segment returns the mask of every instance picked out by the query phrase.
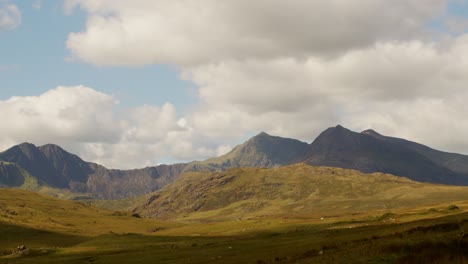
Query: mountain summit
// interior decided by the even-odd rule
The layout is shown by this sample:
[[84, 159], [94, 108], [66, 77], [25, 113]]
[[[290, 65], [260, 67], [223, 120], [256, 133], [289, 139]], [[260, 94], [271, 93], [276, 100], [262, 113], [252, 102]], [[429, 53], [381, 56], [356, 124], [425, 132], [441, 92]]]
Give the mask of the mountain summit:
[[442, 166], [428, 157], [402, 144], [389, 140], [373, 130], [367, 130], [361, 133], [356, 133], [341, 126], [337, 126], [324, 131], [311, 143], [304, 159], [304, 163], [317, 166], [328, 166], [352, 169], [367, 173], [377, 172], [388, 173], [395, 175], [407, 177], [417, 181], [450, 184], [468, 184], [468, 178], [458, 174], [449, 167]]
[[246, 167], [260, 167], [273, 168], [302, 162], [311, 165], [337, 167], [357, 170], [365, 173], [380, 172], [406, 177], [416, 181], [458, 185], [468, 185], [468, 156], [464, 155], [439, 151], [420, 144], [403, 139], [384, 136], [373, 130], [367, 130], [357, 133], [339, 125], [325, 130], [310, 144], [293, 139], [274, 136], [262, 132], [234, 148], [227, 154], [202, 161], [169, 165], [163, 165], [131, 170], [111, 170], [97, 164], [86, 162], [56, 145], [49, 144], [39, 147], [29, 143], [20, 144], [0, 153], [0, 161], [8, 162], [0, 172], [0, 184], [12, 187], [18, 185], [25, 176], [36, 178], [37, 182], [56, 188], [87, 194], [94, 198], [107, 199], [115, 199], [131, 197], [145, 194], [158, 190], [171, 183], [186, 172], [209, 171], [224, 171], [231, 168]]
[[248, 166], [253, 167], [274, 167], [291, 164], [300, 161], [300, 160], [307, 148], [307, 143], [302, 142], [294, 139], [284, 138], [270, 135], [264, 132], [260, 133], [243, 144], [238, 146], [227, 154], [218, 158], [235, 160], [240, 167], [244, 167]]
[[378, 138], [385, 137], [374, 130], [372, 129], [368, 129], [361, 132], [361, 134], [363, 134], [375, 137], [376, 138]]
[[86, 184], [88, 176], [92, 171], [90, 164], [81, 160], [78, 156], [68, 153], [59, 146], [50, 144], [39, 147], [29, 143], [24, 143], [13, 147], [0, 154], [0, 160], [14, 163], [26, 170], [32, 175], [36, 176], [40, 181], [44, 182], [53, 187], [60, 188], [74, 188], [83, 189]]
[[235, 167], [267, 167], [269, 168], [292, 164], [301, 161], [304, 154], [307, 149], [308, 144], [294, 139], [284, 138], [270, 135], [264, 132], [261, 132], [244, 143], [237, 146], [227, 154], [214, 158], [199, 162], [192, 162], [184, 171], [203, 171], [201, 170], [216, 171], [223, 170]]

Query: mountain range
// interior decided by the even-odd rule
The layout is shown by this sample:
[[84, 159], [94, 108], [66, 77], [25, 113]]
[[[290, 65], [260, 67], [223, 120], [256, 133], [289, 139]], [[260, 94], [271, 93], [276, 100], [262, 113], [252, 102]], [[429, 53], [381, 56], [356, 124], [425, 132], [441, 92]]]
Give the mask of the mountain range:
[[118, 199], [138, 196], [156, 191], [173, 182], [183, 174], [189, 172], [210, 171], [214, 172], [241, 167], [261, 167], [272, 168], [299, 163], [304, 163], [310, 165], [336, 167], [355, 170], [365, 173], [381, 172], [406, 177], [415, 181], [455, 185], [468, 185], [468, 156], [440, 151], [408, 140], [384, 136], [372, 130], [366, 130], [360, 133], [354, 132], [341, 126], [329, 128], [323, 132], [310, 144], [293, 139], [272, 136], [262, 132], [224, 155], [202, 161], [169, 165], [163, 165], [131, 170], [115, 170], [106, 168], [98, 164], [84, 161], [79, 157], [66, 151], [59, 146], [50, 144], [38, 147], [32, 144], [26, 143], [14, 146], [0, 154], [0, 187], [16, 187], [28, 189], [27, 179], [33, 178], [39, 185], [100, 199]]

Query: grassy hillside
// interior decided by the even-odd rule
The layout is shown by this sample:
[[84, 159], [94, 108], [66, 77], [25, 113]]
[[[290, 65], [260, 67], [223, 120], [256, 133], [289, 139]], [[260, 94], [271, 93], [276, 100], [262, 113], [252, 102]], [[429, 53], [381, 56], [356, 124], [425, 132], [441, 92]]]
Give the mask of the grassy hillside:
[[273, 169], [251, 168], [243, 168], [231, 169], [224, 172], [201, 172], [187, 173], [174, 183], [161, 190], [149, 195], [147, 200], [135, 209], [136, 212], [152, 217], [191, 220], [197, 219], [222, 220], [242, 219], [256, 217], [286, 216], [293, 217], [307, 216], [320, 217], [331, 215], [363, 212], [367, 211], [420, 206], [453, 201], [468, 199], [468, 187], [461, 187], [427, 184], [414, 182], [404, 178], [378, 173], [364, 174], [357, 171], [326, 167], [314, 167], [302, 164], [298, 164]]
[[[461, 232], [468, 229], [468, 202], [461, 202], [456, 205], [440, 204], [432, 208], [422, 207], [389, 211], [368, 211], [361, 215], [342, 215], [324, 219], [276, 217], [248, 219], [223, 222], [171, 223], [133, 217], [127, 214], [99, 209], [70, 201], [64, 201], [21, 190], [0, 190], [0, 264], [36, 263], [187, 263], [465, 263], [468, 259], [468, 238]], [[18, 245], [25, 245], [27, 249], [19, 253], [11, 254]]]
[[0, 189], [0, 222], [13, 225], [20, 225], [29, 228], [88, 236], [93, 235], [105, 234], [111, 232], [120, 233], [120, 229], [125, 226], [125, 232], [137, 232], [144, 233], [148, 230], [155, 227], [158, 221], [152, 221], [131, 217], [131, 214], [127, 212], [115, 212], [86, 205], [82, 203], [66, 200], [62, 200], [32, 192], [20, 190], [8, 189]]

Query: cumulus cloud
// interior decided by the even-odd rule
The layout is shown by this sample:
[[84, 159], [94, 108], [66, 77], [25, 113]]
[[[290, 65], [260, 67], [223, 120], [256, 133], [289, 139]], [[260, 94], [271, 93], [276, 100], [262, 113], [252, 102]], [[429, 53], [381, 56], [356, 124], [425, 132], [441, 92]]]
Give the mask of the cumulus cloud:
[[0, 31], [5, 30], [9, 30], [13, 29], [17, 27], [21, 24], [21, 13], [19, 9], [16, 5], [6, 2], [2, 3], [1, 1], [0, 4]]
[[[385, 134], [404, 137], [444, 149], [468, 153], [468, 146], [464, 140], [468, 128], [461, 123], [468, 112], [463, 102], [468, 100], [465, 86], [468, 81], [468, 34], [464, 32], [465, 20], [447, 14], [448, 1], [430, 0], [410, 0], [316, 1], [294, 0], [289, 1], [247, 0], [218, 1], [212, 0], [134, 0], [67, 0], [64, 7], [70, 12], [79, 7], [89, 14], [84, 31], [70, 33], [66, 45], [75, 59], [98, 65], [127, 65], [174, 64], [181, 70], [181, 78], [191, 81], [198, 86], [199, 105], [187, 116], [178, 116], [174, 105], [144, 106], [126, 112], [121, 121], [118, 144], [97, 142], [88, 145], [89, 151], [110, 162], [119, 153], [131, 160], [141, 157], [169, 156], [184, 159], [220, 154], [249, 135], [264, 131], [277, 135], [297, 138], [310, 142], [325, 128], [340, 123], [356, 130], [373, 128]], [[437, 33], [431, 26], [435, 20], [444, 21], [452, 34]], [[151, 163], [150, 159], [139, 162]]]
[[460, 153], [468, 153], [468, 143], [466, 140], [466, 133], [468, 130], [468, 125], [463, 121], [466, 117], [468, 110], [466, 103], [468, 99], [468, 92], [464, 92], [451, 94], [440, 98], [426, 98], [416, 99], [405, 103], [397, 102], [390, 102], [380, 103], [370, 102], [364, 107], [358, 107], [351, 109], [349, 114], [346, 118], [346, 122], [351, 127], [359, 130], [365, 128], [372, 128], [384, 134], [416, 140], [438, 149], [447, 150]]
[[463, 17], [456, 16], [452, 16], [448, 18], [447, 19], [444, 23], [446, 28], [450, 30], [452, 33], [459, 34], [464, 33], [468, 31], [468, 19]]
[[154, 165], [163, 161], [171, 161], [190, 160], [196, 157], [208, 157], [216, 154], [218, 150], [215, 146], [209, 147], [195, 143], [197, 135], [187, 124], [181, 125], [181, 118], [177, 115], [175, 107], [171, 104], [167, 103], [160, 107], [147, 105], [129, 109], [120, 109], [116, 97], [83, 86], [57, 87], [38, 96], [14, 97], [4, 101], [0, 101], [0, 111], [5, 119], [0, 124], [2, 135], [0, 142], [0, 148], [5, 149], [21, 142], [31, 142], [38, 145], [53, 143], [61, 145], [71, 152], [78, 154], [86, 160], [97, 162], [112, 168], [134, 168], [149, 165]]
[[[393, 106], [414, 107], [441, 97], [447, 105], [447, 111], [452, 107], [449, 99], [464, 94], [468, 80], [467, 68], [468, 64], [468, 35], [451, 40], [450, 44], [443, 45], [418, 41], [405, 42], [377, 43], [372, 47], [351, 51], [344, 55], [330, 61], [311, 56], [307, 60], [284, 59], [241, 62], [235, 61], [206, 65], [188, 69], [183, 73], [184, 77], [193, 81], [199, 86], [199, 95], [206, 109], [194, 114], [195, 123], [203, 129], [221, 135], [226, 131], [267, 130], [287, 136], [294, 136], [306, 140], [310, 140], [327, 126], [342, 122], [358, 129], [365, 128], [365, 122], [360, 122], [362, 126], [353, 125], [354, 115], [362, 116], [364, 111], [387, 113], [393, 108], [374, 107], [391, 102]], [[463, 116], [449, 114], [449, 119], [458, 120]], [[368, 126], [374, 123], [370, 115], [366, 115]], [[415, 133], [410, 138], [423, 139]], [[446, 141], [453, 141], [452, 137], [446, 137]], [[428, 137], [424, 136], [424, 140], [429, 143]], [[359, 108], [363, 111], [354, 111]]]
[[112, 108], [116, 102], [114, 98], [107, 95], [82, 86], [75, 87], [58, 87], [39, 96], [19, 97], [13, 97], [5, 101], [0, 101], [0, 109], [7, 121], [0, 124], [0, 128], [3, 132], [3, 140], [8, 139], [11, 141], [27, 141], [29, 140], [41, 143], [48, 143], [43, 140], [52, 140], [56, 142], [65, 142], [71, 139], [82, 141], [111, 141], [116, 139]]
[[159, 0], [155, 1], [137, 0], [133, 1], [113, 0], [67, 0], [65, 6], [69, 11], [78, 6], [86, 11], [89, 15], [85, 30], [81, 32], [71, 33], [66, 45], [76, 59], [100, 65], [124, 65], [167, 64], [190, 65], [234, 59], [266, 58], [292, 56], [301, 57], [313, 54], [318, 56], [340, 54], [350, 49], [371, 46], [374, 42], [398, 39], [406, 39], [424, 35], [425, 24], [445, 9], [445, 2], [436, 0], [399, 0], [395, 1], [377, 0], [367, 0], [356, 2], [344, 0], [334, 1], [307, 1], [301, 0], [281, 1], [259, 0], [255, 1], [243, 0], [218, 1], [214, 0]]

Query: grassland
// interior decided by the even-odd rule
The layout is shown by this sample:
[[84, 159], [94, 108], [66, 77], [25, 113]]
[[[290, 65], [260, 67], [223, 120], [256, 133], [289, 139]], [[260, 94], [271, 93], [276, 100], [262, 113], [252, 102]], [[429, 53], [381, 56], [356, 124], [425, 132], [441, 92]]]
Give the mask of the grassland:
[[315, 167], [302, 164], [297, 164], [272, 169], [258, 168], [235, 168], [220, 172], [192, 172], [184, 175], [174, 183], [148, 196], [147, 200], [134, 210], [144, 215], [160, 218], [175, 219], [182, 221], [228, 221], [255, 218], [299, 218], [316, 219], [338, 215], [361, 214], [369, 211], [388, 210], [419, 207], [460, 200], [468, 200], [468, 187], [439, 185], [415, 182], [405, 178], [380, 173], [366, 174], [353, 170], [327, 167]]
[[[173, 263], [466, 263], [468, 259], [468, 239], [464, 233], [468, 228], [468, 202], [464, 201], [408, 208], [372, 210], [354, 214], [334, 214], [331, 209], [323, 219], [314, 215], [278, 216], [267, 216], [226, 221], [191, 220], [183, 221], [164, 221], [144, 218], [125, 212], [108, 211], [76, 202], [61, 200], [22, 190], [0, 189], [0, 263]], [[24, 244], [28, 249], [22, 253], [12, 254], [12, 249]]]

